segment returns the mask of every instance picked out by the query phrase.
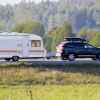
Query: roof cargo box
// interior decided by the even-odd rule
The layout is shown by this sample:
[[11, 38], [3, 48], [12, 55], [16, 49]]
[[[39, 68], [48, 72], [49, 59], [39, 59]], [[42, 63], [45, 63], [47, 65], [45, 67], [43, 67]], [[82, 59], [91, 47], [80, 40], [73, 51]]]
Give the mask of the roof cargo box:
[[64, 41], [69, 42], [78, 42], [82, 43], [86, 42], [86, 40], [81, 38], [71, 37], [68, 37], [64, 38]]

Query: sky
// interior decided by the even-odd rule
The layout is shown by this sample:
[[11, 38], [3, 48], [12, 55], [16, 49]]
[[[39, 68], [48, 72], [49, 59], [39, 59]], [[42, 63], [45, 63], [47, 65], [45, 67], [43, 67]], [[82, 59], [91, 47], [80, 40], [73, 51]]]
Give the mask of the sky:
[[[22, 0], [0, 0], [0, 4], [4, 5], [9, 4], [13, 5], [21, 1]], [[27, 1], [35, 1], [33, 2], [38, 3], [42, 0], [24, 0]], [[53, 1], [58, 1], [56, 0], [50, 0]], [[45, 1], [47, 0], [43, 0]]]

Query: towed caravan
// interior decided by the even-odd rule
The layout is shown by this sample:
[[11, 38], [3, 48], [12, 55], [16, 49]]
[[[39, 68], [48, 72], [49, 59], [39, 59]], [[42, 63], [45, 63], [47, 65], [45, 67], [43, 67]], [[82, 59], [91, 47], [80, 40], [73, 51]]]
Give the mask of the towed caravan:
[[20, 33], [14, 32], [10, 33], [5, 32], [1, 33], [0, 34], [0, 58], [3, 59], [7, 60], [8, 61], [12, 60], [14, 61], [18, 61], [20, 59], [35, 58], [45, 58], [46, 56], [46, 51], [43, 46], [43, 41], [41, 37], [33, 34], [25, 33]]

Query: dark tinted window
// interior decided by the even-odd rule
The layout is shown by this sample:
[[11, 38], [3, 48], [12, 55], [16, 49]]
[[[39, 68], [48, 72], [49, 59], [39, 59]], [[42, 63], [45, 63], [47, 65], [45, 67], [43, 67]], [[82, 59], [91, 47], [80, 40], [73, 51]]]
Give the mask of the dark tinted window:
[[95, 48], [95, 47], [89, 44], [85, 44], [84, 47], [85, 48]]
[[67, 43], [63, 46], [65, 47], [70, 48], [84, 48], [84, 44], [82, 43]]

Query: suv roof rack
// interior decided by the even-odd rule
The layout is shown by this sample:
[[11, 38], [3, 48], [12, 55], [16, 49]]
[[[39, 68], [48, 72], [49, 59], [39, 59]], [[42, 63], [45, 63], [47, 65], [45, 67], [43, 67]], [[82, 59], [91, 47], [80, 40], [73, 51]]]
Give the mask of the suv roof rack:
[[68, 37], [64, 38], [64, 41], [69, 42], [77, 42], [82, 43], [86, 43], [86, 40], [81, 38], [73, 37]]

